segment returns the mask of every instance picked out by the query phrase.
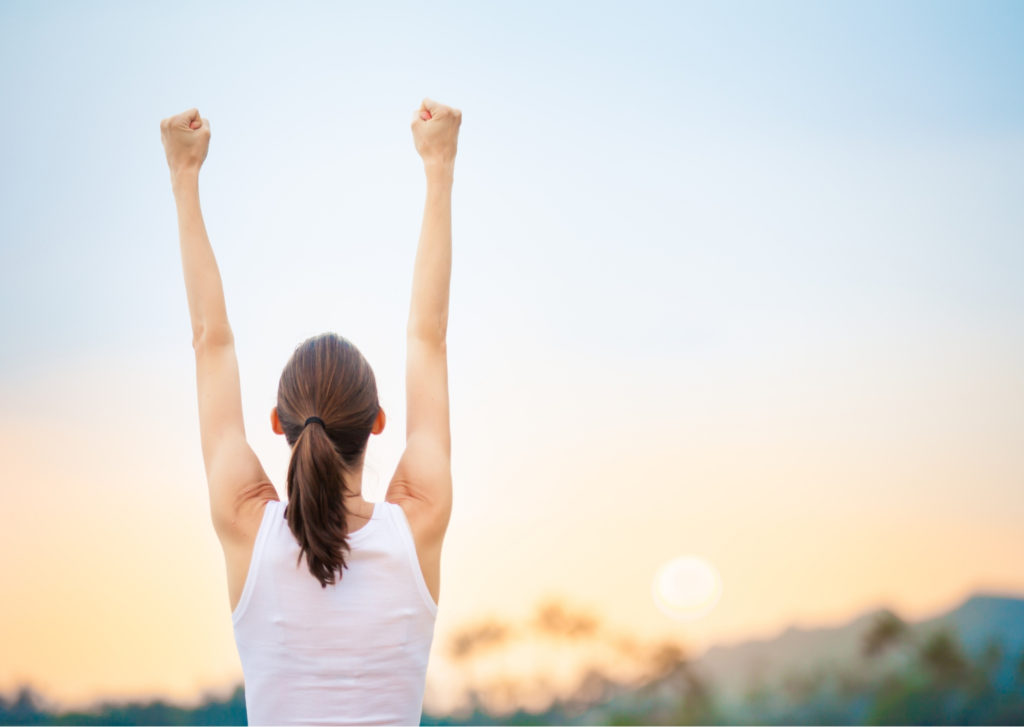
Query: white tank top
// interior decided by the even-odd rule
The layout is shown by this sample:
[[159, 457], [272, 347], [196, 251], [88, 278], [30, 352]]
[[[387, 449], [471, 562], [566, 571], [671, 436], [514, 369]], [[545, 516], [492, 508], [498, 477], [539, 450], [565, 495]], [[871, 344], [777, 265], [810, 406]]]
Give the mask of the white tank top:
[[419, 725], [437, 608], [423, 577], [409, 523], [400, 505], [385, 501], [375, 502], [372, 518], [347, 537], [351, 547], [340, 579], [324, 588], [309, 571], [305, 557], [296, 565], [300, 546], [286, 524], [284, 501], [267, 501], [240, 601], [232, 614], [234, 635], [243, 671], [248, 724], [367, 725]]

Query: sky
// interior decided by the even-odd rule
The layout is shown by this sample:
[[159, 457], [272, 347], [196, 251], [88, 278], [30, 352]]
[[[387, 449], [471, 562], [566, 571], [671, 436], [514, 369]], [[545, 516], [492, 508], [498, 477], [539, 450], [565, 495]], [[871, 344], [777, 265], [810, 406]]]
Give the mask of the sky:
[[[241, 3], [7, 2], [0, 4], [0, 95], [7, 110], [0, 154], [0, 409], [2, 510], [0, 576], [0, 691], [28, 681], [62, 704], [82, 704], [98, 696], [167, 695], [181, 700], [242, 681], [232, 635], [223, 557], [210, 521], [198, 426], [193, 353], [171, 185], [159, 133], [159, 120], [196, 106], [213, 135], [200, 178], [201, 202], [237, 344], [247, 437], [283, 498], [289, 448], [269, 427], [278, 377], [295, 344], [330, 329], [354, 341], [374, 368], [389, 427], [369, 444], [363, 494], [381, 500], [404, 443], [404, 332], [426, 183], [408, 124], [424, 96], [463, 110], [453, 194], [453, 252], [448, 339], [454, 505], [443, 553], [440, 603], [426, 704], [443, 709], [442, 686], [463, 677], [444, 653], [449, 636], [483, 618], [523, 619], [548, 597], [590, 610], [624, 634], [678, 642], [697, 654], [712, 645], [773, 636], [790, 625], [825, 626], [885, 605], [912, 619], [942, 612], [978, 590], [1024, 596], [1024, 220], [1024, 6], [1011, 2], [791, 2]], [[686, 555], [703, 559], [720, 578], [720, 592], [699, 617], [681, 618], [659, 608], [651, 588], [662, 565]]]

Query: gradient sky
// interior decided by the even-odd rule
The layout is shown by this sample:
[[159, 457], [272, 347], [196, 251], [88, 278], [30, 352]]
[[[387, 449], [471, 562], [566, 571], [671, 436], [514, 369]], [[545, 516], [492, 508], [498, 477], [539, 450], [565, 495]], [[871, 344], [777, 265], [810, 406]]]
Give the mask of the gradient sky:
[[[404, 443], [404, 331], [425, 186], [408, 123], [424, 95], [463, 110], [453, 201], [453, 262], [448, 341], [455, 498], [442, 564], [442, 591], [427, 697], [460, 674], [444, 664], [445, 635], [475, 618], [521, 618], [548, 596], [586, 607], [639, 638], [671, 638], [699, 652], [710, 644], [769, 637], [789, 625], [827, 625], [884, 604], [913, 619], [944, 610], [976, 590], [1024, 594], [1024, 85], [1024, 4], [1010, 2], [692, 3], [82, 3], [0, 3], [0, 93], [6, 112], [0, 155], [0, 341], [1, 511], [0, 690], [28, 681], [68, 705], [98, 696], [191, 695], [239, 682], [222, 553], [211, 525], [199, 438], [193, 354], [174, 207], [158, 121], [194, 106], [211, 121], [211, 147], [200, 177], [201, 201], [236, 337], [247, 434], [282, 496], [289, 448], [268, 423], [279, 374], [295, 344], [330, 329], [351, 339], [373, 364], [389, 425], [370, 445], [364, 483], [367, 499], [381, 500]], [[687, 553], [706, 558], [723, 578], [722, 600], [699, 621], [675, 621], [654, 606], [650, 584], [660, 564]]]

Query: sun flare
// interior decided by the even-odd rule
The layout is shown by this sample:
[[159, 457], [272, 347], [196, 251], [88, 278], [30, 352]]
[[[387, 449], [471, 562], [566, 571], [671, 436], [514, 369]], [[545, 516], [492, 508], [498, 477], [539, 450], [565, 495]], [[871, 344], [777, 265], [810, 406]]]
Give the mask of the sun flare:
[[655, 603], [666, 615], [679, 620], [692, 620], [702, 617], [712, 610], [719, 601], [722, 589], [721, 579], [716, 569], [704, 559], [697, 556], [687, 555], [671, 559], [658, 568], [652, 583], [652, 592]]

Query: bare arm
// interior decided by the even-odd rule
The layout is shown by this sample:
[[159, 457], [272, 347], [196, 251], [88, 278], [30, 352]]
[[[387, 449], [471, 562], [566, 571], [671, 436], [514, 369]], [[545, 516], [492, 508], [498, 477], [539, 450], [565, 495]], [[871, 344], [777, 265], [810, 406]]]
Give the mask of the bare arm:
[[237, 513], [244, 502], [276, 494], [259, 460], [247, 442], [244, 428], [238, 367], [233, 336], [228, 322], [221, 277], [202, 216], [199, 194], [199, 171], [207, 153], [210, 136], [209, 120], [200, 118], [195, 108], [160, 121], [161, 138], [165, 148], [177, 211], [182, 265], [193, 334], [202, 454], [207, 475], [213, 523], [219, 537], [237, 540], [246, 536], [238, 527]]
[[407, 329], [407, 360], [406, 379], [407, 409], [406, 446], [388, 493], [396, 498], [419, 501], [432, 515], [433, 533], [441, 535], [446, 527], [451, 506], [452, 488], [450, 459], [451, 447], [446, 340], [452, 251], [451, 206], [454, 171], [455, 143], [462, 112], [425, 100], [419, 111], [424, 114], [413, 121], [413, 131], [418, 150], [423, 158], [426, 177], [426, 201], [414, 266], [409, 319]]
[[204, 337], [204, 332], [210, 332], [219, 340], [230, 338], [231, 334], [227, 316], [222, 283], [218, 267], [206, 229], [201, 210], [198, 183], [199, 169], [179, 172], [171, 181], [177, 210], [181, 257], [193, 335], [193, 346], [197, 345]]
[[446, 338], [450, 282], [452, 236], [451, 231], [451, 204], [454, 170], [454, 162], [426, 164], [426, 199], [418, 246], [415, 259], [410, 310], [407, 334], [435, 342], [444, 342]]
[[181, 255], [194, 345], [204, 338], [204, 332], [215, 333], [219, 338], [230, 335], [220, 274], [207, 233], [200, 206], [198, 178], [202, 164], [207, 155], [211, 134], [209, 120], [200, 117], [196, 108], [163, 119], [160, 123], [161, 139], [165, 149], [177, 211]]
[[446, 459], [450, 459], [450, 435], [446, 340], [451, 266], [451, 202], [453, 182], [453, 168], [448, 166], [426, 167], [426, 200], [419, 242], [415, 259], [407, 338], [407, 421], [406, 430], [407, 444], [416, 435], [429, 440], [429, 446]]

